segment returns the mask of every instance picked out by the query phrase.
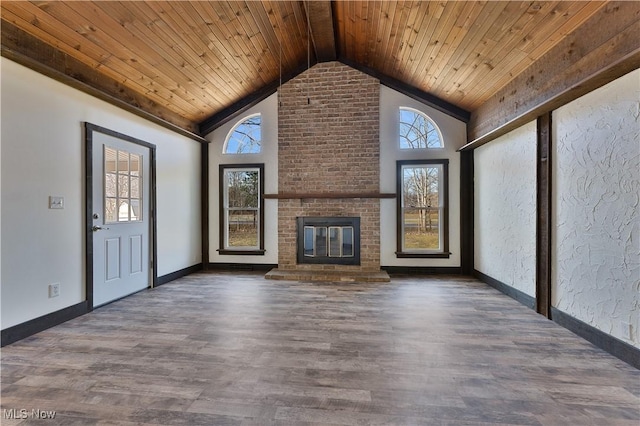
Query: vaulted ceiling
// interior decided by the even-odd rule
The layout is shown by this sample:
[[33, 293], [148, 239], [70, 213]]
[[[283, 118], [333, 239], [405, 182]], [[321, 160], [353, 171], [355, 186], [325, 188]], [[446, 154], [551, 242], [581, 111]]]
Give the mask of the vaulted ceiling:
[[279, 84], [317, 62], [338, 60], [387, 80], [396, 82], [461, 110], [473, 112], [609, 3], [601, 1], [311, 1], [8, 1], [2, 0], [1, 5], [3, 55], [63, 74], [111, 99], [119, 101], [195, 134], [202, 129], [201, 123], [220, 122], [261, 94], [274, 91]]

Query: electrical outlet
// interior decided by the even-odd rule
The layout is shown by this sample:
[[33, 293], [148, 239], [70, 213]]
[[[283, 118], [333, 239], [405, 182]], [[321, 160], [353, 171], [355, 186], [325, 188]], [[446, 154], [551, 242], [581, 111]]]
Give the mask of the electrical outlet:
[[53, 284], [49, 284], [49, 298], [51, 298], [58, 297], [60, 294], [60, 283], [51, 283]]

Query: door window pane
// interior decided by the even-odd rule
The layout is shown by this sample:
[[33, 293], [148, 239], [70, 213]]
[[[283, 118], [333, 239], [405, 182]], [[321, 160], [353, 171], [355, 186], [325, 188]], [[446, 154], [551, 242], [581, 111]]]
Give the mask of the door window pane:
[[140, 176], [140, 168], [141, 156], [136, 154], [130, 154], [130, 172], [131, 176]]
[[110, 223], [118, 221], [117, 206], [117, 198], [105, 198], [105, 222]]

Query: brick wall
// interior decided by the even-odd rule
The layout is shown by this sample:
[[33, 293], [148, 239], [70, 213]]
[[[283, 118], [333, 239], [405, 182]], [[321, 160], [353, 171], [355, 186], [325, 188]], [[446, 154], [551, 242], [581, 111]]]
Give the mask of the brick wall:
[[[278, 184], [280, 193], [379, 193], [379, 104], [380, 92], [378, 80], [338, 62], [320, 63], [283, 85], [279, 91], [278, 138]], [[279, 268], [284, 270], [301, 269], [334, 269], [376, 271], [380, 269], [380, 201], [376, 199], [357, 198], [345, 199], [307, 199], [279, 200], [278, 224], [279, 228]], [[300, 216], [356, 216], [361, 218], [361, 266], [317, 265], [296, 265], [296, 219]]]

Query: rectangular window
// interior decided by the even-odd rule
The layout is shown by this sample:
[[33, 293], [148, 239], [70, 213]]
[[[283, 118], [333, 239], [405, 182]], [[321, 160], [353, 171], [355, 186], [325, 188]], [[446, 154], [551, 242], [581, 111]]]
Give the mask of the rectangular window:
[[263, 203], [264, 187], [263, 176], [264, 164], [249, 164], [247, 165], [220, 165], [220, 172], [220, 254], [242, 254], [259, 255], [264, 254], [264, 218]]
[[448, 243], [448, 160], [408, 160], [397, 162], [397, 257], [410, 258], [449, 258]]
[[142, 175], [141, 170], [142, 156], [113, 148], [104, 145], [104, 213], [105, 223], [110, 224], [121, 222], [137, 222], [142, 221]]

